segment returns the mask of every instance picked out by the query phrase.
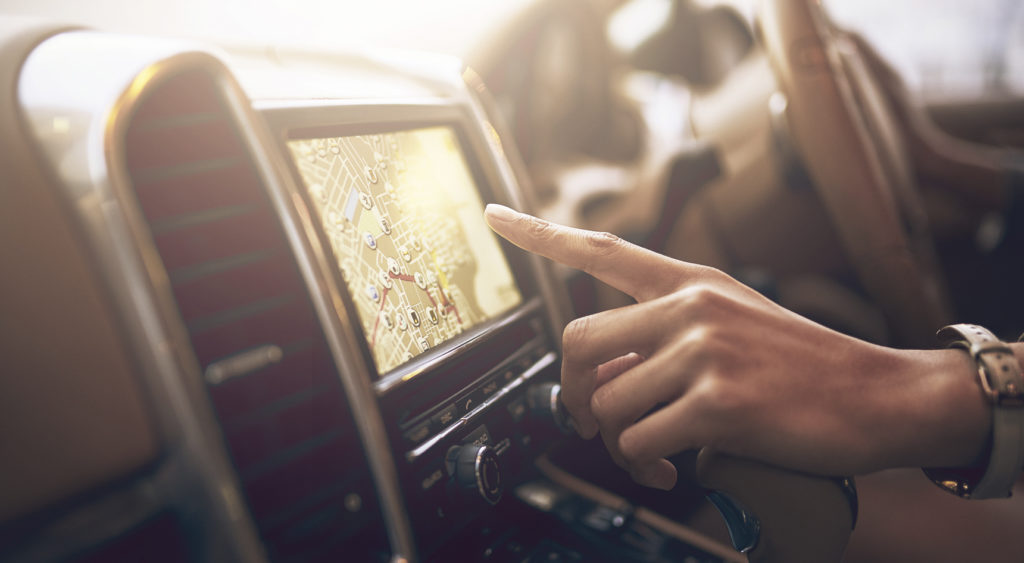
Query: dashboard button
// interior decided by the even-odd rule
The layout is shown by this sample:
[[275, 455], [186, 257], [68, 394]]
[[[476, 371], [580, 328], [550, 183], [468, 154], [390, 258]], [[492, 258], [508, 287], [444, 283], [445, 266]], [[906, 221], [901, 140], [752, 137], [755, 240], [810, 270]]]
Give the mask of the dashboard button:
[[498, 388], [499, 384], [497, 380], [490, 380], [481, 387], [481, 391], [484, 396], [489, 396], [496, 392]]
[[425, 492], [429, 491], [441, 482], [443, 481], [444, 475], [444, 471], [439, 465], [423, 473], [418, 480], [421, 491]]
[[525, 399], [520, 398], [510, 403], [507, 407], [507, 409], [515, 422], [519, 422], [524, 417], [528, 410]]
[[430, 435], [430, 421], [419, 424], [405, 433], [404, 437], [411, 443], [416, 444], [420, 443]]
[[432, 419], [436, 423], [441, 427], [449, 426], [459, 415], [456, 405], [452, 404], [447, 406], [437, 413]]

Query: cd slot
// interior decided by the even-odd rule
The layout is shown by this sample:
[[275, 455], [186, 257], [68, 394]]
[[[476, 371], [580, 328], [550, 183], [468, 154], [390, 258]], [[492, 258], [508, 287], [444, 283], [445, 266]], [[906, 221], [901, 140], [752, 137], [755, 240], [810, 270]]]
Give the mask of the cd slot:
[[503, 387], [494, 391], [491, 395], [463, 415], [459, 419], [419, 445], [406, 453], [406, 458], [410, 463], [416, 461], [429, 452], [439, 443], [474, 424], [497, 403], [524, 385], [536, 375], [557, 361], [557, 355], [552, 351], [548, 351], [533, 363], [524, 371], [513, 379]]
[[[512, 349], [504, 356], [504, 360], [485, 369], [471, 368], [471, 372], [485, 374], [460, 387], [447, 389], [440, 393], [434, 393], [423, 402], [427, 404], [416, 411], [398, 419], [397, 425], [407, 445], [417, 445], [428, 437], [436, 433], [475, 408], [499, 389], [510, 383], [550, 349], [543, 338], [537, 337]], [[467, 369], [457, 368], [444, 373], [449, 374], [465, 373]], [[448, 375], [434, 375], [434, 379], [440, 379]]]
[[[525, 358], [531, 351], [546, 345], [546, 340], [541, 338], [544, 333], [537, 316], [520, 319], [503, 330], [461, 351], [456, 357], [445, 363], [433, 366], [420, 372], [404, 385], [394, 388], [380, 399], [388, 420], [392, 421], [396, 428], [404, 431], [423, 422], [428, 413], [436, 413], [440, 405], [464, 396], [469, 389], [474, 389], [504, 366], [510, 369], [516, 368], [521, 371], [537, 358]], [[455, 418], [460, 417], [468, 409], [462, 408]], [[520, 366], [514, 365], [518, 361], [525, 362]]]

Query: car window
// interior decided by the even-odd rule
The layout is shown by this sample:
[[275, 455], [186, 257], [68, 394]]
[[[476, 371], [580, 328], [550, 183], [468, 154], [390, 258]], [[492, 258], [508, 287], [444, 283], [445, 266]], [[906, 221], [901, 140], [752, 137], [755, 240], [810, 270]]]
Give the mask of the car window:
[[1024, 2], [1012, 0], [826, 0], [825, 5], [832, 17], [839, 25], [862, 33], [892, 62], [904, 77], [911, 90], [930, 101], [1024, 94]]
[[422, 49], [462, 56], [481, 39], [492, 33], [523, 7], [538, 0], [503, 0], [499, 2], [481, 2], [476, 0], [272, 0], [107, 0], [88, 2], [77, 0], [4, 0], [0, 5], [0, 13], [36, 16], [111, 31], [195, 38], [236, 45], [279, 45], [326, 50], [372, 45], [408, 49]]

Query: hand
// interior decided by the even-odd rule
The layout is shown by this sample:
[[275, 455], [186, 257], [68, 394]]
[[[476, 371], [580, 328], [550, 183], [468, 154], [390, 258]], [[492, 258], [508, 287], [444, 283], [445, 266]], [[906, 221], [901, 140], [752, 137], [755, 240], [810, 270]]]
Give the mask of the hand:
[[599, 432], [614, 460], [642, 484], [667, 489], [675, 485], [676, 470], [664, 457], [684, 450], [706, 447], [792, 469], [827, 475], [851, 475], [894, 466], [965, 465], [979, 455], [989, 428], [988, 408], [979, 394], [967, 356], [956, 350], [908, 351], [880, 347], [837, 333], [780, 307], [718, 270], [678, 261], [631, 244], [615, 236], [561, 226], [490, 204], [485, 217], [494, 231], [522, 248], [584, 271], [634, 297], [639, 303], [572, 321], [563, 334], [562, 397], [583, 438], [591, 438]]

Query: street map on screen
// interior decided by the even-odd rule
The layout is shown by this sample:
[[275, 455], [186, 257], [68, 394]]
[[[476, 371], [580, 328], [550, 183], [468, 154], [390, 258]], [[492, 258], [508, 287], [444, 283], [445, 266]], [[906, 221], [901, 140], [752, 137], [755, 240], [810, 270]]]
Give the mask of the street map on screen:
[[455, 132], [451, 127], [441, 126], [388, 133], [288, 141], [289, 148], [332, 247], [356, 309], [379, 374], [383, 374], [459, 334], [520, 304], [523, 299], [496, 239], [483, 220], [483, 204]]

